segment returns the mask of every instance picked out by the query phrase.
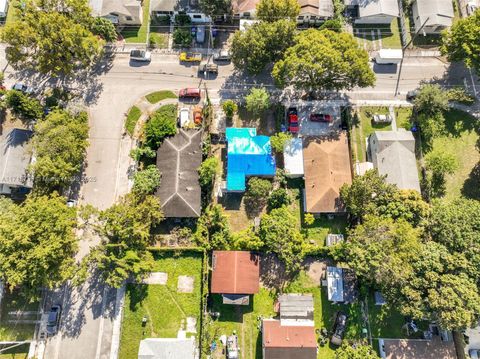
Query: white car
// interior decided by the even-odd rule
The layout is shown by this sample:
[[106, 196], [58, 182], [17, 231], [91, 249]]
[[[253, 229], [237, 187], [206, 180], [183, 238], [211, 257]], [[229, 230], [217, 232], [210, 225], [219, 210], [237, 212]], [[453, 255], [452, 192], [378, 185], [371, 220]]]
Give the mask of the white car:
[[151, 61], [151, 52], [146, 50], [135, 49], [130, 51], [130, 60], [134, 61], [149, 62]]
[[470, 349], [469, 352], [469, 357], [472, 359], [479, 359], [480, 357], [480, 349]]
[[392, 121], [392, 117], [388, 114], [381, 115], [379, 114], [375, 114], [373, 117], [373, 122], [376, 123], [391, 123]]
[[188, 125], [190, 121], [190, 110], [187, 108], [181, 108], [179, 112], [179, 126], [183, 128], [184, 127]]

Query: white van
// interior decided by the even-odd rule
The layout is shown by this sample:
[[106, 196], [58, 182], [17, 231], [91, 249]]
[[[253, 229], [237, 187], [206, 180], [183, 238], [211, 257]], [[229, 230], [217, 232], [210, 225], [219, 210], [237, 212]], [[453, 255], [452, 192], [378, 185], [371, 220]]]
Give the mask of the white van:
[[374, 60], [377, 64], [397, 64], [401, 62], [403, 58], [403, 51], [400, 49], [382, 49], [380, 50], [379, 50]]

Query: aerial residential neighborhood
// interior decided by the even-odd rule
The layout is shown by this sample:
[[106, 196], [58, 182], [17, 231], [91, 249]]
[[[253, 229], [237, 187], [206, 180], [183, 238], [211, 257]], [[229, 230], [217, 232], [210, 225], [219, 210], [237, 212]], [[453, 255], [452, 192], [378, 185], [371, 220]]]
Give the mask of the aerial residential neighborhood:
[[480, 359], [480, 0], [0, 0], [0, 359]]

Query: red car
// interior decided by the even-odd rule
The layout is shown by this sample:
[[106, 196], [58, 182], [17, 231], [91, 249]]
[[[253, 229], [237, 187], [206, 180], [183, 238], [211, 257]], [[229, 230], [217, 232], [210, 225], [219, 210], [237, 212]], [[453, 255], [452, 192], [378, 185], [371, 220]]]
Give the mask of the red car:
[[185, 99], [201, 100], [200, 99], [201, 95], [200, 90], [199, 88], [184, 88], [179, 91], [179, 97]]
[[328, 122], [328, 123], [332, 122], [332, 116], [328, 114], [324, 114], [314, 113], [315, 114], [310, 114], [310, 121], [317, 122]]
[[287, 110], [288, 127], [288, 131], [292, 133], [298, 133], [299, 129], [298, 114], [297, 109], [293, 107], [292, 107]]

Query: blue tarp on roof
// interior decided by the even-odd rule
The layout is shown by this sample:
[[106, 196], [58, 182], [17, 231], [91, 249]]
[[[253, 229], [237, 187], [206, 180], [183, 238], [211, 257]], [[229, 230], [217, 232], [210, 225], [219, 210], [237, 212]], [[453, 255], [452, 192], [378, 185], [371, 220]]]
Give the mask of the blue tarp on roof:
[[250, 176], [275, 176], [275, 160], [272, 154], [269, 136], [256, 136], [256, 128], [226, 128], [226, 136], [228, 144], [227, 158], [227, 190], [232, 191], [245, 191], [245, 177]]

